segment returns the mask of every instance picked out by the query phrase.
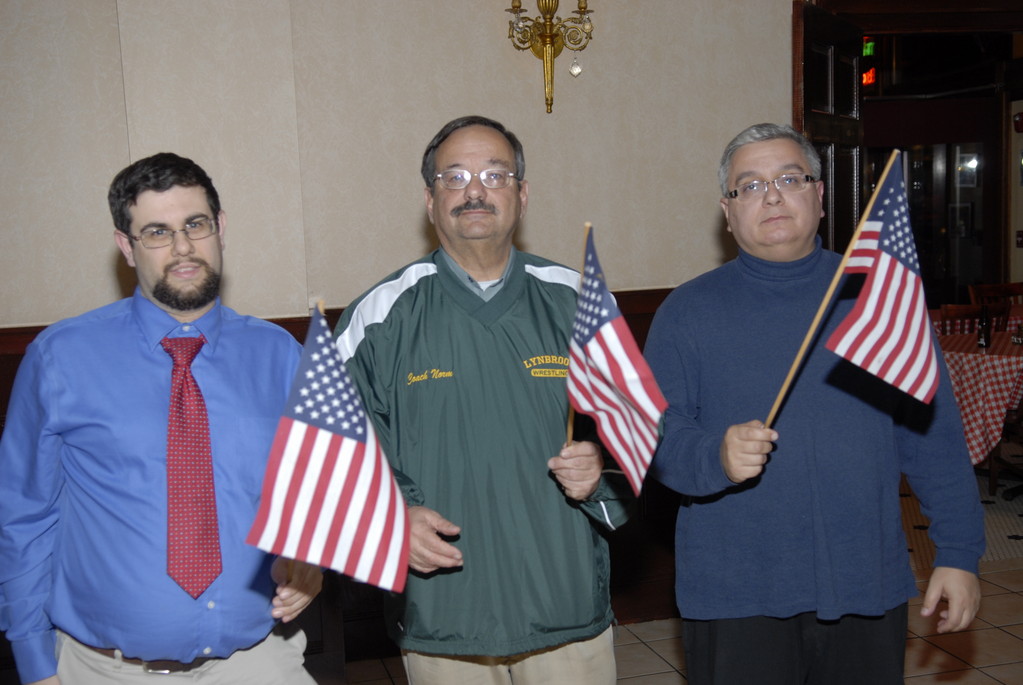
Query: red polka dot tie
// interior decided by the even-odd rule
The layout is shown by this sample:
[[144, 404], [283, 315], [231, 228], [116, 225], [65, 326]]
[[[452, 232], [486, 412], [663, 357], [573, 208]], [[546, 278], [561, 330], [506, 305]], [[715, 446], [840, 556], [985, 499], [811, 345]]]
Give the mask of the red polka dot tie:
[[173, 359], [167, 446], [168, 508], [168, 573], [192, 598], [197, 598], [221, 572], [217, 517], [206, 405], [190, 369], [191, 363], [205, 342], [205, 337], [165, 338], [160, 343]]

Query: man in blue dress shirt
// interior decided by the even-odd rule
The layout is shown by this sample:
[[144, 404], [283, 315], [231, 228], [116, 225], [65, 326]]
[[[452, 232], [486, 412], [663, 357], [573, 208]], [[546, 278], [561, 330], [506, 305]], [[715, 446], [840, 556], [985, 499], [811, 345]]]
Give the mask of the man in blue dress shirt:
[[[114, 180], [108, 193], [117, 244], [139, 280], [133, 296], [47, 327], [29, 346], [16, 378], [0, 448], [0, 626], [11, 643], [22, 683], [146, 683], [170, 673], [210, 683], [314, 683], [303, 667], [304, 635], [286, 624], [298, 615], [321, 589], [321, 569], [271, 556], [243, 542], [256, 513], [266, 457], [302, 349], [284, 329], [223, 307], [218, 297], [226, 219], [211, 179], [196, 163], [173, 154], [161, 153], [129, 165]], [[168, 420], [172, 359], [161, 340], [202, 336], [203, 342], [190, 368], [207, 409], [216, 522], [214, 536], [219, 536], [219, 571], [194, 597], [168, 574]]]

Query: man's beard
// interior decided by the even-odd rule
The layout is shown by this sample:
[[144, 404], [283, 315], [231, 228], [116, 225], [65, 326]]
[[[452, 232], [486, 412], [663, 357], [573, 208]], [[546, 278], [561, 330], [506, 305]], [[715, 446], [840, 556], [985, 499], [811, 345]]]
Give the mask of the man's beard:
[[197, 289], [185, 292], [171, 288], [167, 274], [155, 284], [152, 292], [154, 299], [176, 311], [188, 312], [200, 309], [214, 301], [218, 295], [221, 279], [220, 274], [216, 272], [204, 261], [199, 262], [205, 273], [205, 278]]

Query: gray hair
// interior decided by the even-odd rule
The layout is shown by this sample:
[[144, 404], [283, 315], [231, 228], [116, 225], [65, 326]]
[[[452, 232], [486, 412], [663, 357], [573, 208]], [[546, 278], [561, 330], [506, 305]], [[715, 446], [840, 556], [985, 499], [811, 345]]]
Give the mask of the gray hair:
[[791, 140], [799, 145], [810, 167], [810, 175], [819, 180], [822, 169], [821, 161], [817, 150], [807, 138], [789, 125], [781, 125], [769, 123], [761, 123], [749, 127], [737, 135], [727, 146], [721, 158], [718, 175], [722, 196], [726, 196], [730, 189], [727, 187], [732, 161], [738, 149], [748, 144], [780, 139], [786, 139]]

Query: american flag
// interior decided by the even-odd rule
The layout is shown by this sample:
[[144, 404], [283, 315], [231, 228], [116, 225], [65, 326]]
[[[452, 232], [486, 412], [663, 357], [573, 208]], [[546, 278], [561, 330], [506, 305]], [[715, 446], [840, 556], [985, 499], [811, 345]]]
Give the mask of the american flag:
[[587, 233], [582, 289], [579, 296], [570, 348], [570, 366], [568, 376], [568, 390], [570, 401], [577, 411], [593, 416], [603, 442], [616, 458], [637, 496], [640, 491], [659, 437], [660, 420], [667, 404], [622, 315], [608, 289], [594, 246], [591, 229]]
[[866, 281], [852, 310], [828, 339], [825, 347], [924, 403], [929, 403], [935, 394], [939, 379], [937, 359], [932, 339], [932, 328], [924, 298], [918, 257], [909, 220], [907, 199], [900, 153], [895, 152], [888, 169], [875, 193], [870, 210], [847, 261], [844, 273], [867, 273]]
[[409, 523], [404, 501], [357, 393], [331, 337], [329, 327], [319, 309], [313, 314], [298, 370], [273, 443], [264, 480], [260, 508], [246, 541], [268, 552], [330, 568], [363, 582], [401, 593], [407, 577]]

